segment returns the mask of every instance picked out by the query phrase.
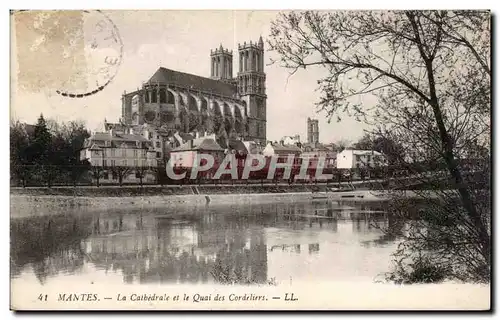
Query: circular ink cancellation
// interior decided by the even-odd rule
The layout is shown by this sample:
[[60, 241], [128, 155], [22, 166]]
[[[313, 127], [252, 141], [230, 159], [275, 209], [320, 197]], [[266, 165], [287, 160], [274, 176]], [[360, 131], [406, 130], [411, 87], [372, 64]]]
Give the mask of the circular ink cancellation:
[[70, 39], [70, 42], [79, 43], [84, 55], [84, 61], [74, 68], [75, 72], [72, 73], [70, 78], [64, 80], [61, 87], [56, 89], [57, 93], [62, 96], [72, 98], [81, 98], [99, 93], [111, 83], [117, 74], [122, 61], [123, 53], [123, 44], [117, 27], [107, 15], [97, 9], [96, 11], [83, 11], [82, 20], [82, 32], [76, 35], [77, 39]]

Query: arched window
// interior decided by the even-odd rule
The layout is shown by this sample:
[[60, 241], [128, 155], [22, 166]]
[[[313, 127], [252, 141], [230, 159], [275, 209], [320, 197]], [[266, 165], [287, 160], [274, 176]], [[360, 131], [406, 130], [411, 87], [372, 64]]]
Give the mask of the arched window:
[[145, 103], [149, 103], [150, 101], [150, 94], [149, 90], [146, 90], [145, 93]]
[[151, 103], [156, 103], [157, 101], [157, 90], [155, 89], [152, 90]]
[[166, 103], [167, 98], [166, 97], [166, 90], [165, 88], [161, 88], [159, 92], [159, 102], [162, 103]]
[[170, 104], [175, 104], [175, 98], [172, 92], [168, 91], [167, 92], [167, 103]]

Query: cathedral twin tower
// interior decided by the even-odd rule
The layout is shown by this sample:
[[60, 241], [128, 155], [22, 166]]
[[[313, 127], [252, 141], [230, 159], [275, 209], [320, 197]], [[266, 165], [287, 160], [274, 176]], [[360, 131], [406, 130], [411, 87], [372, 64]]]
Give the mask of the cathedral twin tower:
[[258, 42], [238, 44], [239, 62], [237, 76], [233, 78], [233, 56], [232, 51], [220, 47], [210, 52], [211, 68], [210, 78], [203, 77], [160, 67], [153, 76], [136, 91], [123, 94], [122, 116], [126, 123], [133, 125], [152, 125], [182, 132], [195, 132], [203, 134], [215, 134], [223, 146], [232, 138], [255, 141], [266, 144], [266, 100], [264, 64], [264, 45], [261, 37]]
[[211, 51], [211, 78], [215, 80], [226, 82], [236, 86], [237, 94], [244, 102], [248, 106], [247, 111], [247, 115], [249, 122], [250, 138], [255, 138], [265, 143], [266, 141], [266, 101], [265, 84], [266, 76], [264, 72], [264, 46], [262, 38], [260, 36], [258, 43], [243, 43], [243, 45], [238, 44], [239, 58], [239, 69], [237, 73], [237, 79], [233, 78], [233, 56], [232, 51], [223, 48], [222, 45], [214, 51]]

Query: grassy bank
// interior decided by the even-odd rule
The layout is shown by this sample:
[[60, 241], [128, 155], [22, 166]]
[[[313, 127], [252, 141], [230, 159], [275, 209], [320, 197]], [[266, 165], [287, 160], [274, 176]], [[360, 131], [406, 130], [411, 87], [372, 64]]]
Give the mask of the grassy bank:
[[81, 209], [85, 211], [92, 210], [143, 208], [182, 208], [188, 206], [223, 205], [246, 205], [272, 203], [302, 202], [313, 201], [318, 195], [321, 200], [332, 200], [339, 201], [344, 199], [350, 201], [377, 201], [384, 200], [373, 192], [363, 191], [316, 193], [329, 190], [327, 186], [285, 185], [235, 186], [223, 185], [194, 187], [190, 186], [146, 187], [142, 188], [132, 187], [103, 187], [97, 188], [87, 187], [74, 189], [70, 187], [52, 188], [11, 188], [10, 204], [12, 217], [18, 217], [38, 215], [48, 215], [56, 213], [63, 213]]
[[256, 194], [279, 193], [326, 192], [331, 188], [324, 185], [289, 185], [279, 184], [277, 185], [213, 185], [191, 186], [146, 186], [142, 187], [134, 186], [128, 186], [118, 187], [114, 186], [90, 187], [79, 187], [75, 188], [71, 187], [39, 188], [11, 188], [11, 195], [44, 196], [60, 196], [83, 197], [133, 197], [179, 195], [203, 195], [226, 194]]

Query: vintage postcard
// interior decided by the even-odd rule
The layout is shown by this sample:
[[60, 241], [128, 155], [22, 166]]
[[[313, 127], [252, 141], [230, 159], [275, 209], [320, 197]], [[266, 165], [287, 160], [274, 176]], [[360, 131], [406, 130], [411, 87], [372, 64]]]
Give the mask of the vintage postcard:
[[490, 310], [491, 306], [491, 12], [483, 10], [413, 11], [328, 11], [90, 10], [54, 11], [14, 10], [10, 12], [11, 40], [10, 170], [10, 309], [16, 310]]

